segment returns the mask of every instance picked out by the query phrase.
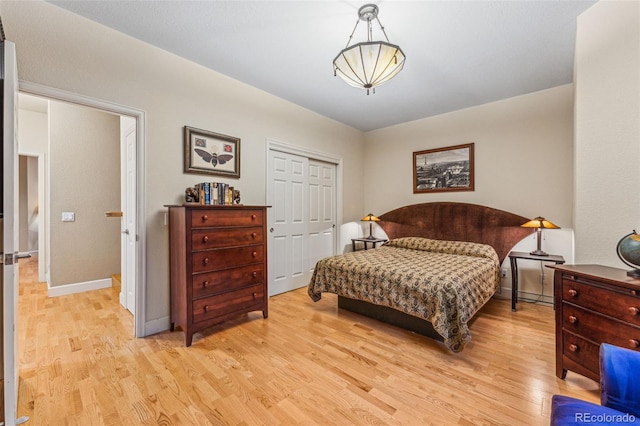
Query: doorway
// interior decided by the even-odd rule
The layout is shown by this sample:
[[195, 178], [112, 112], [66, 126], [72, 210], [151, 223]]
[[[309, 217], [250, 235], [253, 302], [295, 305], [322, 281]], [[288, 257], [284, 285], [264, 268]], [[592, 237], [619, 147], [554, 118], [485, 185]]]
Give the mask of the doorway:
[[[117, 176], [109, 187], [118, 189], [108, 190], [94, 178], [84, 179], [78, 182], [68, 181], [66, 185], [78, 192], [77, 197], [81, 198], [92, 191], [100, 196], [115, 196], [113, 202], [107, 207], [91, 213], [95, 221], [100, 217], [104, 226], [116, 228], [108, 237], [116, 240], [116, 266], [121, 273], [122, 281], [120, 303], [134, 315], [133, 335], [137, 337], [145, 336], [144, 305], [144, 230], [137, 226], [143, 216], [142, 205], [138, 188], [143, 186], [144, 113], [129, 108], [35, 84], [21, 82], [20, 87], [21, 94], [32, 95], [49, 102], [58, 104], [75, 111], [98, 112], [105, 115], [112, 115], [117, 122], [117, 159], [114, 166], [117, 170]], [[59, 176], [52, 174], [51, 164], [52, 158], [47, 157], [45, 174], [52, 179], [46, 179], [44, 208], [39, 208], [48, 224], [60, 227], [68, 226], [63, 231], [75, 229], [68, 222], [86, 220], [89, 213], [75, 211], [76, 207], [70, 208], [56, 209], [53, 215], [51, 211], [52, 201], [49, 195], [61, 191], [52, 191], [51, 185]], [[82, 278], [76, 279], [62, 278], [61, 284], [49, 288], [49, 294], [54, 296], [111, 286], [111, 274], [106, 277], [96, 280]], [[51, 250], [51, 228], [44, 247], [40, 247], [39, 254], [45, 264], [47, 282], [51, 284], [52, 277], [51, 263], [56, 261]], [[81, 155], [93, 155], [99, 158], [106, 154], [100, 149], [91, 150]], [[77, 141], [75, 146], [67, 147], [67, 153], [80, 151]], [[75, 205], [85, 207], [88, 203], [83, 203], [79, 200]], [[70, 281], [72, 285], [65, 285], [64, 280]], [[113, 216], [106, 213], [121, 213]], [[92, 233], [94, 228], [83, 233]], [[83, 160], [74, 159], [77, 164]], [[52, 140], [47, 140], [47, 144], [51, 144]], [[60, 246], [55, 246], [57, 253]], [[65, 264], [70, 261], [65, 257]]]

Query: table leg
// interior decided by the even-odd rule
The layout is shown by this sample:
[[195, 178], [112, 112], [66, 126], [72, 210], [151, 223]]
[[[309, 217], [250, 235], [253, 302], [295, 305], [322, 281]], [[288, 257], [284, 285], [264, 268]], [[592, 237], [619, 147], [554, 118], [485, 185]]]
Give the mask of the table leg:
[[514, 312], [516, 311], [516, 307], [518, 295], [518, 281], [517, 262], [517, 258], [510, 258], [511, 271], [512, 279], [512, 304], [511, 302], [512, 311]]

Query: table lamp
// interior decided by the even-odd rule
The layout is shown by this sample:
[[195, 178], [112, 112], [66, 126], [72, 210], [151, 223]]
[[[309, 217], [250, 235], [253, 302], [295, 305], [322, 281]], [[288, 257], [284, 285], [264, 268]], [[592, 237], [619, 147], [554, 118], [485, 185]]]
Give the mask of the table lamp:
[[541, 246], [542, 228], [551, 229], [559, 229], [560, 227], [548, 221], [542, 217], [539, 216], [521, 225], [521, 227], [528, 228], [536, 228], [537, 248], [536, 250], [530, 252], [531, 255], [544, 256], [548, 256], [548, 253], [542, 251]]
[[373, 240], [377, 238], [373, 236], [372, 231], [372, 222], [376, 222], [380, 221], [380, 219], [372, 214], [373, 213], [369, 213], [369, 214], [362, 218], [361, 221], [369, 222], [370, 226], [370, 235], [365, 238]]

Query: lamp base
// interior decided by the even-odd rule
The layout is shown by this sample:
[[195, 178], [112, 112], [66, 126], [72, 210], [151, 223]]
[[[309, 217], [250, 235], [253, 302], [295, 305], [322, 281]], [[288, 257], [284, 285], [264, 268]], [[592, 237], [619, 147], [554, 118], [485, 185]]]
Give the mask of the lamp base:
[[541, 250], [535, 250], [529, 253], [532, 255], [541, 256], [548, 256], [549, 254]]
[[365, 237], [366, 239], [371, 240], [375, 240], [378, 238], [372, 235], [368, 235], [370, 236]]
[[629, 276], [635, 278], [640, 278], [640, 269], [634, 269], [636, 270], [631, 270], [627, 272], [627, 276]]

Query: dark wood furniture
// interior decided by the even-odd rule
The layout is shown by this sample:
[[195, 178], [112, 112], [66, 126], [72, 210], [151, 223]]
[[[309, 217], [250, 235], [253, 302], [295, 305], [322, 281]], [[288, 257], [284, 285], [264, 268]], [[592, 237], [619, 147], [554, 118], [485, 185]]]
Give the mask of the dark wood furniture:
[[[529, 229], [519, 226], [530, 219], [505, 211], [475, 204], [450, 202], [434, 202], [409, 205], [382, 214], [378, 223], [390, 239], [412, 236], [443, 240], [468, 241], [491, 245], [497, 252], [501, 264], [514, 245], [531, 233]], [[442, 340], [429, 321], [410, 316], [400, 311], [362, 301], [339, 296], [338, 301], [339, 307], [385, 322], [411, 330], [438, 340]]]
[[511, 305], [512, 311], [516, 311], [518, 296], [518, 273], [517, 260], [520, 259], [533, 260], [543, 262], [552, 262], [556, 264], [564, 264], [565, 262], [563, 256], [550, 254], [545, 256], [534, 255], [528, 252], [523, 252], [511, 251], [509, 255], [512, 279], [512, 301]]
[[602, 342], [640, 351], [640, 280], [626, 276], [626, 270], [598, 265], [547, 265], [555, 270], [554, 277], [556, 312], [556, 376], [562, 379], [566, 377], [567, 369], [595, 380], [599, 382], [599, 347]]
[[238, 315], [253, 311], [262, 311], [264, 319], [268, 317], [266, 206], [209, 206], [185, 204], [181, 206], [169, 206], [170, 260], [171, 331], [178, 324], [185, 333], [185, 344], [190, 347], [194, 333]]
[[369, 238], [363, 237], [365, 238], [353, 238], [351, 239], [352, 243], [352, 251], [356, 251], [357, 249], [357, 242], [362, 242], [364, 250], [368, 250], [368, 244], [372, 244], [372, 248], [375, 248], [377, 243], [383, 243], [389, 240], [385, 239], [373, 238]]

